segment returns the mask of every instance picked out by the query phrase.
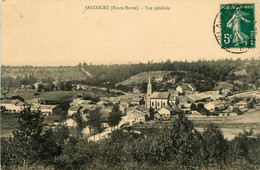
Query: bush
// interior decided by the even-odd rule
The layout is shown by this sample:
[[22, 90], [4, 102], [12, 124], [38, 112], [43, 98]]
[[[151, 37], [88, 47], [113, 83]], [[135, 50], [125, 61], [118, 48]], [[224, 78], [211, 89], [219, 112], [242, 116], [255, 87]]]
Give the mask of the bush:
[[207, 162], [207, 165], [212, 164], [216, 164], [220, 165], [224, 163], [226, 159], [228, 159], [227, 155], [228, 151], [228, 142], [224, 137], [222, 132], [219, 128], [219, 127], [213, 124], [209, 124], [208, 126], [207, 124], [206, 130], [202, 133], [203, 141], [203, 145], [205, 149], [204, 154], [204, 160], [208, 161]]
[[234, 107], [232, 111], [238, 114], [239, 115], [241, 115], [243, 113], [238, 107]]
[[252, 101], [248, 103], [247, 106], [249, 108], [254, 108], [254, 103]]
[[192, 103], [190, 107], [191, 110], [197, 110], [196, 105], [197, 104]]
[[[122, 129], [113, 131], [108, 139], [97, 142], [90, 142], [86, 139], [69, 137], [68, 129], [64, 127], [59, 127], [55, 132], [48, 130], [43, 133], [36, 135], [33, 145], [25, 145], [26, 143], [19, 140], [10, 139], [8, 140], [2, 140], [1, 151], [1, 165], [6, 168], [18, 169], [23, 165], [24, 155], [21, 153], [31, 153], [27, 157], [28, 164], [31, 168], [35, 165], [50, 167], [57, 169], [132, 169], [142, 168], [147, 169], [151, 168], [160, 169], [201, 169], [210, 167], [213, 168], [230, 169], [236, 166], [241, 169], [256, 168], [260, 166], [260, 134], [255, 138], [252, 137], [252, 131], [239, 134], [233, 141], [227, 141], [224, 137], [219, 127], [210, 123], [202, 133], [196, 131], [192, 122], [186, 118], [184, 114], [180, 112], [179, 116], [171, 125], [164, 128], [148, 128], [140, 129], [141, 134], [137, 134], [131, 131], [131, 128], [123, 130]], [[25, 142], [32, 140], [25, 138]], [[40, 123], [42, 119], [37, 119]], [[24, 151], [25, 148], [29, 151]]]

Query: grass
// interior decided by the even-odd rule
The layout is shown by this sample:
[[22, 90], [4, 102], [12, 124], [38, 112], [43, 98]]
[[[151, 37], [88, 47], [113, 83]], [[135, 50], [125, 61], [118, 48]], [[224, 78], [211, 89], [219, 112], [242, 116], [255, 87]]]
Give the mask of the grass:
[[[39, 95], [33, 95], [37, 92], [35, 91], [18, 91], [10, 93], [7, 95], [8, 97], [15, 96], [19, 95], [20, 97], [24, 98], [25, 102], [28, 100], [39, 98], [43, 100], [56, 100], [67, 101], [71, 101], [79, 95], [79, 94], [83, 96], [84, 97], [96, 97], [94, 96], [102, 97], [106, 96], [106, 92], [105, 90], [97, 89], [91, 89], [89, 90], [70, 91], [56, 91], [44, 92], [40, 92]], [[115, 93], [111, 92], [110, 96], [117, 96]]]
[[230, 117], [196, 117], [188, 118], [192, 121], [193, 121], [195, 126], [197, 130], [202, 131], [206, 125], [210, 123], [214, 123], [218, 125], [221, 129], [223, 132], [224, 136], [228, 139], [233, 139], [239, 133], [244, 131], [245, 130], [249, 131], [252, 127], [252, 129], [255, 135], [260, 133], [260, 106], [256, 106], [255, 108], [246, 112], [242, 115]]
[[151, 71], [149, 72], [143, 72], [133, 76], [130, 78], [122, 82], [121, 82], [117, 84], [127, 85], [131, 85], [132, 83], [136, 84], [136, 83], [138, 84], [144, 82], [148, 82], [149, 76], [152, 80], [152, 78], [159, 78], [164, 76], [168, 73], [170, 72], [168, 71]]
[[[12, 134], [13, 130], [17, 127], [18, 115], [13, 113], [1, 113], [1, 137], [7, 138], [11, 136], [12, 136]], [[57, 119], [60, 122], [61, 115], [52, 115], [44, 117], [44, 122], [48, 124], [53, 124]]]

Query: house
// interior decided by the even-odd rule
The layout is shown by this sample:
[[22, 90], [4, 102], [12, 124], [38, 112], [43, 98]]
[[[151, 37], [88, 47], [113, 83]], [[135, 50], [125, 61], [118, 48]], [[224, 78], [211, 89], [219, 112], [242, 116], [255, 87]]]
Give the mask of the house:
[[33, 88], [32, 85], [21, 85], [21, 89], [27, 90], [31, 90]]
[[122, 111], [126, 109], [130, 106], [131, 98], [125, 98], [127, 99], [124, 98], [119, 100], [121, 101], [118, 103], [120, 103], [119, 106], [121, 111], [124, 112]]
[[71, 118], [67, 119], [64, 123], [64, 125], [69, 126], [67, 127], [72, 127], [73, 128], [77, 126], [77, 124], [75, 120]]
[[196, 92], [196, 87], [194, 85], [190, 84], [185, 84], [177, 86], [176, 90], [179, 94], [183, 94], [188, 91], [194, 92], [195, 90]]
[[33, 110], [37, 110], [39, 109], [43, 114], [48, 116], [51, 115], [58, 114], [62, 113], [62, 108], [57, 105], [34, 105], [30, 108]]
[[114, 104], [119, 103], [120, 99], [117, 97], [110, 97], [109, 100]]
[[247, 104], [248, 105], [246, 101], [241, 101], [239, 102], [234, 104], [234, 107], [239, 107], [237, 108], [242, 109], [247, 108]]
[[130, 127], [131, 126], [135, 123], [144, 122], [146, 119], [147, 115], [143, 112], [136, 109], [129, 111], [126, 113], [126, 116], [123, 116], [121, 121], [120, 122], [118, 126], [120, 127], [124, 124], [129, 123]]
[[68, 116], [72, 116], [74, 114], [79, 113], [79, 112], [82, 107], [83, 106], [71, 106], [68, 110]]
[[162, 115], [158, 114], [160, 113], [155, 113], [154, 115], [154, 119], [159, 120], [163, 119], [162, 118]]
[[195, 94], [187, 95], [188, 99], [189, 102], [192, 103], [205, 102], [210, 101], [211, 97], [211, 95], [204, 93], [199, 93]]
[[155, 82], [162, 82], [163, 81], [163, 77], [157, 77], [159, 78], [155, 78]]
[[98, 105], [92, 104], [83, 104], [79, 106], [83, 107], [84, 109], [91, 110], [95, 110], [97, 106]]
[[237, 116], [238, 114], [233, 112], [228, 114], [230, 115], [228, 116]]
[[2, 109], [10, 112], [19, 112], [25, 108], [23, 107], [29, 107], [26, 105], [27, 104], [17, 99], [3, 99], [5, 100], [1, 100], [1, 102], [0, 106], [5, 109]]
[[84, 100], [80, 98], [75, 98], [77, 99], [74, 99], [70, 105], [71, 106], [80, 106], [85, 104], [89, 104], [93, 101], [91, 100]]
[[110, 106], [114, 105], [113, 104], [113, 102], [109, 100], [102, 100], [100, 101], [96, 104], [101, 106], [103, 105]]
[[175, 95], [172, 93], [171, 92], [169, 99], [169, 104], [173, 106], [174, 105], [178, 105], [179, 103], [179, 101], [178, 94], [175, 94]]
[[200, 115], [200, 113], [196, 110], [191, 110], [190, 113], [194, 115]]
[[180, 112], [180, 109], [176, 107], [171, 107], [169, 106], [165, 108], [161, 108], [158, 112], [161, 116], [166, 118], [170, 118], [170, 116], [176, 114]]
[[76, 87], [77, 90], [85, 90], [89, 87], [87, 85], [77, 84]]
[[38, 82], [34, 83], [35, 90], [36, 89], [38, 89], [41, 84], [42, 86], [42, 82], [36, 81]]
[[222, 95], [227, 96], [231, 95], [231, 93], [232, 95], [231, 90], [227, 89], [222, 89], [221, 92]]
[[204, 108], [205, 108], [211, 112], [213, 112], [217, 110], [222, 110], [226, 109], [225, 102], [219, 101], [220, 100], [216, 101], [215, 101], [204, 104]]
[[175, 84], [176, 82], [176, 78], [171, 78], [173, 79], [169, 79], [168, 78], [167, 83], [171, 83]]
[[133, 97], [130, 103], [133, 105], [140, 105], [142, 100], [143, 99], [139, 97], [135, 97], [134, 99]]

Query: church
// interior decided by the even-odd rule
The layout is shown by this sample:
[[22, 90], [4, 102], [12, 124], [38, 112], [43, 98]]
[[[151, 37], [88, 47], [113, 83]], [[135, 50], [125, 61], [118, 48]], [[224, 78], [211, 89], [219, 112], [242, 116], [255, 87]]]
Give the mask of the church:
[[178, 103], [178, 99], [177, 94], [172, 93], [168, 92], [153, 92], [152, 90], [152, 86], [151, 81], [149, 76], [149, 81], [147, 86], [146, 103], [146, 109], [149, 110], [151, 108], [155, 109], [153, 110], [158, 110], [162, 108], [165, 108], [169, 106], [177, 105]]

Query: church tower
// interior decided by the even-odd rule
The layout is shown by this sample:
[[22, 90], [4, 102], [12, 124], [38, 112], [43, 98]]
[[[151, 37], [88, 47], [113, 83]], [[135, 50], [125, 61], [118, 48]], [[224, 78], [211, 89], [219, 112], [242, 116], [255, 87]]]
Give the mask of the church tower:
[[148, 109], [149, 111], [150, 107], [150, 97], [152, 93], [152, 85], [150, 80], [150, 76], [149, 79], [149, 81], [147, 87], [146, 101], [146, 109]]

